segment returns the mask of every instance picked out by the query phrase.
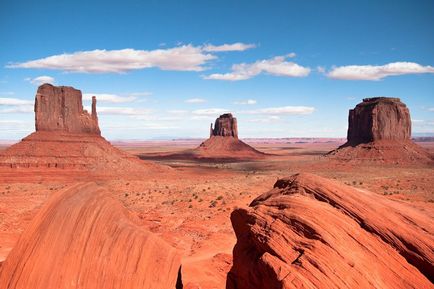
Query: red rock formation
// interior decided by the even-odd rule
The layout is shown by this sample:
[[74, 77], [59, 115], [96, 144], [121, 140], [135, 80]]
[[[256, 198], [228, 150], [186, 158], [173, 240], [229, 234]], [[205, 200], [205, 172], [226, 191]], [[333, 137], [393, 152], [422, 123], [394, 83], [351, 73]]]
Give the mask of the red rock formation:
[[161, 288], [174, 289], [177, 282], [180, 265], [180, 258], [176, 250], [167, 244], [160, 238], [138, 226], [120, 202], [109, 196], [107, 192], [93, 184], [81, 184], [53, 195], [40, 211], [26, 230], [3, 264], [0, 274], [0, 288], [13, 289], [90, 288], [119, 288], [156, 289]]
[[210, 134], [210, 138], [205, 141], [197, 148], [193, 152], [189, 154], [195, 158], [204, 159], [248, 159], [263, 158], [265, 154], [255, 149], [242, 141], [238, 139], [237, 119], [229, 113], [221, 115], [216, 119], [214, 129], [211, 123]]
[[299, 174], [276, 182], [273, 190], [256, 198], [247, 209], [236, 209], [230, 217], [238, 240], [233, 253], [233, 266], [228, 276], [227, 289], [277, 288], [433, 288], [434, 274], [434, 231], [433, 220], [422, 212], [399, 201], [395, 201], [374, 193], [353, 188], [309, 174]]
[[19, 168], [55, 168], [84, 170], [98, 174], [141, 173], [152, 170], [157, 171], [164, 171], [169, 168], [158, 165], [141, 161], [137, 158], [114, 147], [100, 135], [96, 106], [96, 98], [92, 97], [92, 114], [90, 115], [83, 109], [81, 92], [71, 87], [56, 87], [49, 84], [44, 84], [38, 88], [35, 100], [35, 111], [36, 131], [25, 138], [20, 142], [0, 153], [0, 167]]
[[92, 113], [90, 116], [87, 111], [83, 110], [82, 101], [82, 95], [80, 90], [75, 89], [72, 87], [61, 86], [57, 87], [50, 84], [43, 84], [38, 88], [35, 100], [35, 123], [36, 131], [58, 131], [74, 133], [87, 133], [100, 135], [100, 130], [98, 124], [98, 120], [96, 112], [96, 100], [94, 96], [92, 99]]
[[366, 143], [383, 140], [410, 140], [411, 136], [411, 121], [409, 111], [405, 104], [401, 102], [399, 98], [376, 97], [374, 98], [366, 98], [353, 109], [352, 108], [349, 112], [348, 144], [353, 145], [353, 146], [362, 143]]
[[366, 98], [353, 109], [349, 110], [349, 124], [347, 136], [347, 142], [339, 148], [329, 153], [329, 157], [340, 160], [347, 161], [364, 161], [405, 163], [412, 162], [431, 162], [432, 157], [423, 149], [411, 141], [411, 121], [409, 111], [405, 104], [401, 102], [399, 98], [377, 97], [373, 98]]
[[238, 138], [238, 136], [237, 119], [233, 117], [231, 113], [226, 113], [228, 114], [219, 115], [221, 116], [217, 118], [215, 122], [214, 129], [212, 127], [212, 123], [211, 126], [211, 130], [210, 137], [214, 136], [233, 137]]

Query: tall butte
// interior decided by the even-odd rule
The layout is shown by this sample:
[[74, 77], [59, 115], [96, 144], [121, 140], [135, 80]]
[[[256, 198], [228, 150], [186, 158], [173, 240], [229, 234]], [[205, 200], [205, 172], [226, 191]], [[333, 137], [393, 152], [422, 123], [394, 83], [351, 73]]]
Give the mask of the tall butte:
[[90, 114], [83, 108], [81, 91], [72, 87], [62, 86], [54, 86], [50, 84], [43, 84], [38, 89], [35, 98], [35, 132], [26, 137], [20, 142], [10, 147], [0, 154], [0, 167], [19, 168], [56, 168], [82, 170], [105, 174], [109, 173], [141, 171], [145, 168], [149, 171], [150, 168], [163, 169], [156, 164], [147, 163], [114, 147], [102, 137], [99, 127], [96, 106], [96, 98], [92, 97], [92, 110]]
[[96, 98], [92, 96], [92, 113], [90, 114], [85, 110], [83, 110], [82, 101], [82, 96], [81, 91], [71, 87], [61, 86], [57, 87], [49, 84], [44, 84], [39, 87], [35, 99], [35, 127], [36, 131], [55, 131], [73, 133], [79, 133], [99, 135], [101, 134], [98, 124], [98, 119], [96, 109]]
[[212, 123], [210, 129], [210, 138], [200, 144], [200, 146], [193, 150], [193, 155], [198, 158], [221, 159], [248, 159], [261, 158], [265, 156], [265, 154], [255, 149], [242, 141], [238, 137], [238, 131], [237, 120], [230, 112], [219, 116], [216, 120], [213, 128]]
[[350, 109], [348, 120], [349, 124], [347, 136], [347, 142], [336, 150], [330, 152], [328, 156], [333, 159], [348, 161], [366, 161], [396, 163], [423, 162], [428, 162], [432, 161], [432, 157], [423, 149], [411, 140], [411, 120], [409, 110], [405, 104], [401, 102], [399, 98], [379, 97], [373, 98], [366, 98], [353, 109]]

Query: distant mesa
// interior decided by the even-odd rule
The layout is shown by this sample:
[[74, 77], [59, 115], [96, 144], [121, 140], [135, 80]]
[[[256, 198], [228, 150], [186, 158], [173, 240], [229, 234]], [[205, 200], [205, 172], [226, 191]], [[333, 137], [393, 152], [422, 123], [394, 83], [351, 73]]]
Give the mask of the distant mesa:
[[92, 183], [79, 184], [53, 195], [38, 212], [4, 262], [0, 271], [0, 288], [28, 289], [67, 288], [87, 288], [162, 289], [183, 288], [175, 285], [181, 284], [180, 265], [180, 256], [178, 252], [159, 237], [143, 229], [121, 203], [110, 196], [108, 192]]
[[411, 139], [411, 122], [410, 113], [405, 104], [401, 102], [399, 98], [379, 97], [373, 98], [366, 98], [353, 109], [349, 110], [347, 141], [344, 145], [329, 153], [328, 156], [333, 159], [348, 161], [355, 161], [384, 162], [389, 163], [428, 162], [432, 161], [432, 157], [422, 148], [414, 143]]
[[263, 158], [266, 154], [255, 149], [242, 141], [238, 137], [238, 131], [237, 120], [230, 112], [219, 116], [216, 120], [213, 128], [212, 123], [210, 130], [210, 137], [197, 148], [193, 150], [193, 154], [196, 158], [207, 159], [250, 159]]
[[54, 86], [50, 84], [43, 84], [38, 88], [35, 100], [35, 132], [26, 137], [20, 142], [10, 147], [0, 154], [0, 167], [19, 168], [57, 168], [79, 170], [104, 174], [124, 172], [143, 171], [143, 169], [151, 170], [163, 170], [167, 168], [152, 163], [144, 162], [133, 156], [114, 147], [101, 136], [96, 107], [96, 98], [92, 97], [92, 110], [90, 114], [83, 108], [81, 91], [72, 87], [62, 86]]
[[237, 119], [233, 117], [231, 113], [225, 113], [227, 114], [220, 115], [220, 117], [216, 119], [215, 124], [213, 129], [213, 125], [211, 122], [210, 133], [210, 138], [214, 136], [231, 137], [238, 138], [238, 136]]
[[275, 182], [274, 189], [257, 197], [248, 208], [237, 208], [231, 215], [231, 220], [237, 239], [233, 252], [233, 266], [227, 276], [227, 289], [274, 288], [380, 288], [388, 289], [411, 288], [431, 288], [434, 280], [434, 228], [431, 221], [423, 211], [375, 193], [358, 189], [314, 175], [302, 173]]

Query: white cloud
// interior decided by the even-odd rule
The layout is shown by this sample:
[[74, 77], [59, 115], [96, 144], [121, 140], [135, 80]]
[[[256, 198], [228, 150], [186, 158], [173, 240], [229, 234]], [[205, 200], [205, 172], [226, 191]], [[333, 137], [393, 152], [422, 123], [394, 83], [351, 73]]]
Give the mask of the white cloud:
[[150, 92], [145, 91], [143, 92], [134, 92], [129, 94], [130, 96], [139, 97], [144, 96], [142, 97], [146, 96], [150, 96], [153, 94]]
[[209, 108], [207, 109], [200, 109], [192, 111], [193, 114], [198, 115], [216, 115], [220, 114], [227, 113], [230, 111], [226, 109], [216, 108]]
[[0, 98], [0, 108], [1, 106], [0, 112], [5, 114], [8, 113], [24, 113], [33, 112], [34, 108], [33, 104], [33, 100], [27, 100], [15, 98]]
[[185, 100], [186, 103], [202, 103], [206, 102], [206, 100], [201, 98], [193, 98]]
[[167, 113], [177, 115], [183, 115], [188, 113], [188, 111], [186, 110], [168, 110]]
[[47, 76], [38, 76], [40, 77], [32, 78], [28, 78], [24, 79], [35, 85], [39, 85], [38, 86], [46, 83], [53, 84], [54, 84], [55, 80], [53, 77]]
[[229, 44], [217, 45], [219, 46], [211, 45], [205, 45], [203, 48], [204, 51], [211, 52], [218, 52], [237, 51], [242, 51], [256, 47], [256, 45], [252, 44], [246, 44], [238, 42], [237, 43]]
[[3, 114], [10, 113], [26, 113], [33, 112], [34, 110], [34, 106], [32, 105], [16, 105], [18, 106], [13, 106], [6, 108], [0, 109], [0, 113], [5, 113]]
[[419, 64], [411, 62], [395, 62], [384, 65], [379, 66], [371, 65], [354, 65], [335, 67], [329, 72], [326, 74], [329, 78], [345, 80], [380, 80], [386, 77], [391, 76], [410, 74], [434, 73], [434, 66], [423, 66]]
[[[150, 113], [153, 111], [150, 109], [144, 109], [128, 107], [110, 107], [98, 106], [97, 109], [97, 113], [99, 114], [114, 115], [133, 115], [131, 116], [138, 115], [145, 115]], [[85, 109], [89, 111], [90, 111], [90, 107], [86, 107]]]
[[248, 120], [248, 122], [257, 123], [265, 123], [276, 122], [280, 120], [280, 118], [281, 117], [272, 115], [270, 116], [264, 117], [252, 119]]
[[285, 106], [281, 107], [275, 107], [259, 109], [255, 110], [243, 111], [243, 113], [250, 114], [254, 114], [275, 115], [304, 115], [313, 113], [316, 109], [314, 107], [300, 106]]
[[34, 101], [32, 100], [27, 100], [15, 98], [0, 98], [0, 105], [33, 105]]
[[287, 53], [287, 57], [291, 58], [295, 58], [296, 57], [296, 53], [292, 52], [288, 54]]
[[69, 72], [94, 73], [120, 73], [135, 70], [155, 67], [164, 70], [189, 71], [200, 71], [204, 70], [203, 64], [217, 57], [204, 52], [202, 48], [189, 45], [184, 45], [168, 49], [144, 50], [127, 49], [115, 50], [102, 50], [82, 51], [71, 53], [66, 53], [21, 63], [13, 63], [6, 66], [9, 68], [38, 68], [58, 70]]
[[263, 60], [259, 60], [253, 63], [247, 64], [246, 63], [236, 64], [232, 66], [232, 72], [223, 74], [218, 73], [209, 75], [204, 77], [204, 79], [235, 81], [244, 80], [249, 79], [262, 73], [267, 73], [275, 76], [296, 77], [303, 77], [307, 76], [310, 72], [310, 68], [304, 67], [297, 64], [293, 62], [287, 62], [285, 56], [278, 56], [271, 59]]
[[98, 94], [90, 93], [86, 93], [84, 94], [83, 95], [83, 100], [91, 100], [92, 96], [96, 96], [97, 101], [101, 102], [120, 103], [124, 103], [136, 101], [137, 97], [132, 95], [128, 96], [121, 96], [113, 94]]
[[257, 103], [257, 101], [253, 99], [246, 99], [248, 100], [235, 101], [234, 104], [245, 105], [253, 105]]

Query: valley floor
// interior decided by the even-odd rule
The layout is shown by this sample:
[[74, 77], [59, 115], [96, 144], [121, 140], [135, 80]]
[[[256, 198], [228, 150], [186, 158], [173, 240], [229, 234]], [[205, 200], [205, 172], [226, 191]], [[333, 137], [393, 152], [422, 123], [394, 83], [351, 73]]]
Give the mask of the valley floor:
[[[26, 169], [18, 170], [0, 169], [0, 262], [4, 260], [29, 222], [50, 195], [78, 182], [94, 182], [106, 188], [140, 219], [144, 227], [160, 236], [183, 252], [183, 278], [186, 282], [184, 288], [224, 288], [226, 275], [231, 265], [231, 253], [236, 240], [232, 228], [229, 217], [234, 208], [247, 205], [258, 195], [271, 189], [278, 178], [286, 177], [299, 172], [309, 172], [359, 188], [373, 191], [388, 198], [397, 199], [410, 204], [426, 213], [427, 218], [434, 218], [434, 167], [427, 165], [364, 165], [332, 162], [321, 156], [341, 144], [333, 141], [318, 143], [301, 143], [277, 142], [261, 140], [248, 143], [257, 149], [274, 155], [261, 160], [248, 162], [212, 162], [172, 159], [158, 159], [158, 153], [177, 152], [197, 146], [198, 141], [178, 141], [127, 143], [117, 143], [118, 147], [133, 154], [173, 167], [173, 171], [163, 174], [144, 175], [140, 177], [122, 176], [89, 176], [83, 173], [71, 175], [70, 172], [57, 169], [48, 169], [42, 173]], [[418, 143], [434, 154], [434, 143]]]

